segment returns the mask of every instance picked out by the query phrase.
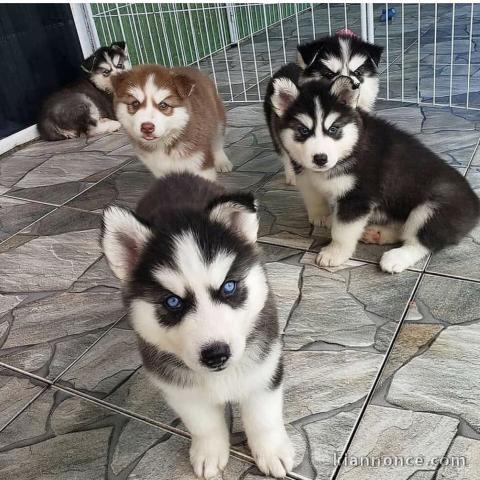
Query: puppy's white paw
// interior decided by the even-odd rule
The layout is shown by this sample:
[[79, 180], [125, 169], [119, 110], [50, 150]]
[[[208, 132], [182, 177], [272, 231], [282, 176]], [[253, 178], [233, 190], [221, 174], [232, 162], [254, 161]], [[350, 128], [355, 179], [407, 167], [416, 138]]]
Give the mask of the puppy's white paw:
[[412, 265], [416, 260], [412, 256], [408, 250], [406, 250], [402, 247], [387, 251], [383, 254], [380, 262], [380, 266], [382, 270], [388, 273], [399, 273], [403, 271]]
[[288, 473], [292, 471], [294, 464], [294, 449], [286, 432], [278, 432], [253, 439], [249, 439], [250, 449], [258, 467], [265, 475], [270, 475], [277, 478], [284, 478]]
[[295, 186], [296, 184], [296, 180], [295, 173], [292, 171], [286, 171], [285, 174], [285, 183], [288, 185]]
[[229, 456], [229, 441], [222, 436], [217, 437], [213, 436], [208, 438], [202, 437], [193, 437], [190, 452], [190, 460], [196, 476], [200, 478], [209, 479], [214, 478], [221, 473], [227, 465]]
[[216, 171], [222, 173], [224, 173], [232, 171], [233, 167], [233, 165], [228, 158], [224, 152], [223, 151], [221, 152], [217, 152], [215, 155], [215, 159], [214, 163]]
[[330, 228], [332, 224], [332, 215], [331, 214], [327, 215], [310, 218], [309, 219], [310, 224], [321, 227], [328, 227]]
[[117, 131], [121, 128], [121, 123], [115, 120], [105, 119], [100, 119], [99, 122], [99, 128], [104, 130], [103, 131], [107, 133], [111, 133]]
[[324, 267], [335, 267], [340, 265], [346, 262], [350, 258], [350, 253], [340, 246], [332, 242], [330, 244], [320, 250], [315, 260], [318, 265]]

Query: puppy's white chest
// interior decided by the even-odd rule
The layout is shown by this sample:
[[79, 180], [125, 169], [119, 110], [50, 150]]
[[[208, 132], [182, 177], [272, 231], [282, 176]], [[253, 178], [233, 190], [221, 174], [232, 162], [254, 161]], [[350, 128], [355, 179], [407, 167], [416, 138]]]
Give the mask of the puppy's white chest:
[[[334, 201], [343, 196], [355, 186], [355, 178], [352, 174], [341, 175], [331, 178], [327, 178], [322, 174], [312, 173], [305, 175], [305, 182], [306, 182], [325, 197], [332, 201]], [[301, 189], [302, 182], [301, 180], [298, 184]]]
[[215, 179], [215, 173], [214, 169], [202, 170], [204, 155], [202, 152], [197, 152], [187, 155], [182, 155], [182, 152], [174, 151], [167, 153], [161, 148], [159, 148], [150, 152], [142, 150], [137, 152], [140, 159], [151, 171], [155, 177], [159, 178], [170, 173], [189, 172], [197, 174], [209, 179]]

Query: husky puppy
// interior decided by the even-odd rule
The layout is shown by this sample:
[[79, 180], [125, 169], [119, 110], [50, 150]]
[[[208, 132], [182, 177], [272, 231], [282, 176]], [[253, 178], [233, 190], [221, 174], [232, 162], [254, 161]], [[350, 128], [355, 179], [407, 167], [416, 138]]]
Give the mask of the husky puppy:
[[85, 135], [89, 136], [116, 131], [120, 128], [120, 123], [116, 119], [113, 108], [112, 85], [112, 78], [118, 73], [130, 68], [125, 42], [114, 42], [108, 47], [101, 47], [81, 63], [81, 68], [83, 73], [81, 78], [75, 83], [53, 94], [47, 98], [41, 110], [38, 122], [38, 127], [41, 137], [45, 140], [61, 140]]
[[322, 266], [336, 266], [342, 264], [354, 253], [358, 240], [376, 243], [402, 243], [401, 247], [392, 249], [383, 254], [380, 265], [384, 271], [392, 273], [401, 272], [431, 252], [456, 243], [476, 225], [480, 211], [479, 200], [463, 176], [412, 136], [361, 109], [355, 109], [359, 90], [353, 88], [351, 78], [341, 77], [328, 87], [317, 81], [307, 82], [299, 88], [291, 78], [274, 78], [270, 87], [271, 94], [266, 100], [270, 128], [288, 153], [295, 168], [297, 184], [305, 202], [310, 222], [319, 225], [328, 223], [329, 203], [334, 205], [331, 227], [332, 242], [319, 252], [316, 262]]
[[190, 173], [174, 173], [159, 179], [140, 202], [135, 213], [113, 205], [105, 210], [101, 243], [110, 266], [123, 285], [124, 297], [128, 306], [145, 368], [192, 435], [190, 458], [196, 476], [208, 478], [213, 477], [226, 467], [229, 455], [229, 433], [224, 416], [226, 402], [238, 402], [250, 448], [260, 470], [269, 476], [284, 477], [293, 467], [293, 449], [284, 427], [282, 409], [282, 375], [281, 344], [275, 306], [256, 245], [258, 222], [254, 197], [249, 193], [226, 193], [220, 185]]
[[142, 65], [120, 75], [114, 80], [115, 96], [115, 109], [118, 119], [127, 131], [140, 159], [151, 171], [157, 177], [173, 172], [190, 171], [209, 179], [216, 179], [215, 169], [221, 172], [231, 171], [232, 166], [223, 149], [225, 126], [225, 111], [214, 85], [208, 77], [195, 68], [167, 68], [157, 65]]
[[[320, 80], [329, 85], [340, 76], [349, 76], [352, 80], [355, 89], [360, 89], [357, 101], [359, 107], [367, 111], [372, 110], [378, 94], [379, 86], [379, 80], [377, 70], [383, 47], [362, 41], [352, 32], [348, 30], [343, 30], [333, 36], [328, 36], [309, 43], [302, 44], [297, 47], [298, 53], [298, 62], [299, 67], [295, 73], [293, 65], [287, 67], [294, 74], [289, 76], [298, 85], [311, 80]], [[287, 154], [274, 139], [274, 146], [285, 168], [286, 184], [295, 185], [295, 176]]]
[[379, 86], [379, 81], [377, 70], [383, 47], [363, 41], [352, 33], [348, 35], [344, 33], [326, 37], [298, 46], [298, 63], [303, 70], [301, 81], [316, 80], [324, 80], [328, 85], [340, 76], [347, 76], [351, 78], [354, 89], [359, 89], [357, 102], [359, 107], [367, 111], [372, 110], [378, 94]]

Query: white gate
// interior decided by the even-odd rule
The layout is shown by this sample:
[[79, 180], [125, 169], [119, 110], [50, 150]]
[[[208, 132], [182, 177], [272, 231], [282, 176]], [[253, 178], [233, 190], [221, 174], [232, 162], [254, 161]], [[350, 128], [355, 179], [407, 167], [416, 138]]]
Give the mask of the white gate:
[[95, 29], [98, 40], [94, 39], [93, 46], [124, 38], [127, 42], [133, 63], [160, 63], [168, 66], [179, 65], [195, 65], [210, 74], [226, 102], [260, 102], [271, 74], [285, 62], [296, 61], [296, 44], [334, 33], [339, 29], [348, 27], [364, 38], [383, 46], [385, 50], [379, 67], [380, 83], [380, 99], [480, 110], [480, 52], [477, 48], [480, 31], [478, 16], [480, 6], [474, 3], [462, 4], [337, 3], [265, 4], [258, 3], [152, 4], [107, 4], [99, 3], [86, 7], [87, 23]]

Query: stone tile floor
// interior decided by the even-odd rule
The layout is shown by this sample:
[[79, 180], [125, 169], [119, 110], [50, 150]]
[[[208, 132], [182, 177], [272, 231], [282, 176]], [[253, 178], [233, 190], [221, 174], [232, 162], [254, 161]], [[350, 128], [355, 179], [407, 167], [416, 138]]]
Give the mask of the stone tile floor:
[[[378, 263], [384, 247], [360, 245], [351, 261], [342, 268], [322, 271], [313, 264], [315, 253], [328, 239], [328, 231], [310, 228], [298, 192], [284, 184], [279, 162], [274, 156], [259, 104], [230, 106], [226, 149], [236, 169], [220, 178], [229, 187], [255, 191], [261, 206], [261, 238], [267, 269], [277, 300], [284, 335], [286, 366], [285, 418], [297, 451], [294, 479], [469, 480], [480, 478], [480, 381], [476, 370], [480, 365], [480, 226], [459, 245], [436, 255], [396, 277], [379, 272]], [[102, 208], [111, 203], [133, 207], [154, 179], [134, 157], [125, 134], [117, 133], [108, 136], [51, 143], [35, 142], [0, 159], [0, 479], [116, 479], [192, 479], [188, 458], [188, 437], [182, 424], [163, 402], [159, 392], [147, 382], [121, 300], [119, 286], [100, 253], [98, 238]], [[480, 114], [380, 102], [376, 112], [417, 135], [464, 175], [480, 193]], [[223, 480], [252, 480], [261, 478], [247, 452], [236, 409], [227, 412], [231, 424], [233, 457], [223, 475]], [[358, 456], [388, 459], [424, 458], [424, 464], [370, 467], [334, 464], [345, 450], [349, 460]], [[436, 465], [445, 454], [450, 458], [466, 456], [467, 466]]]

